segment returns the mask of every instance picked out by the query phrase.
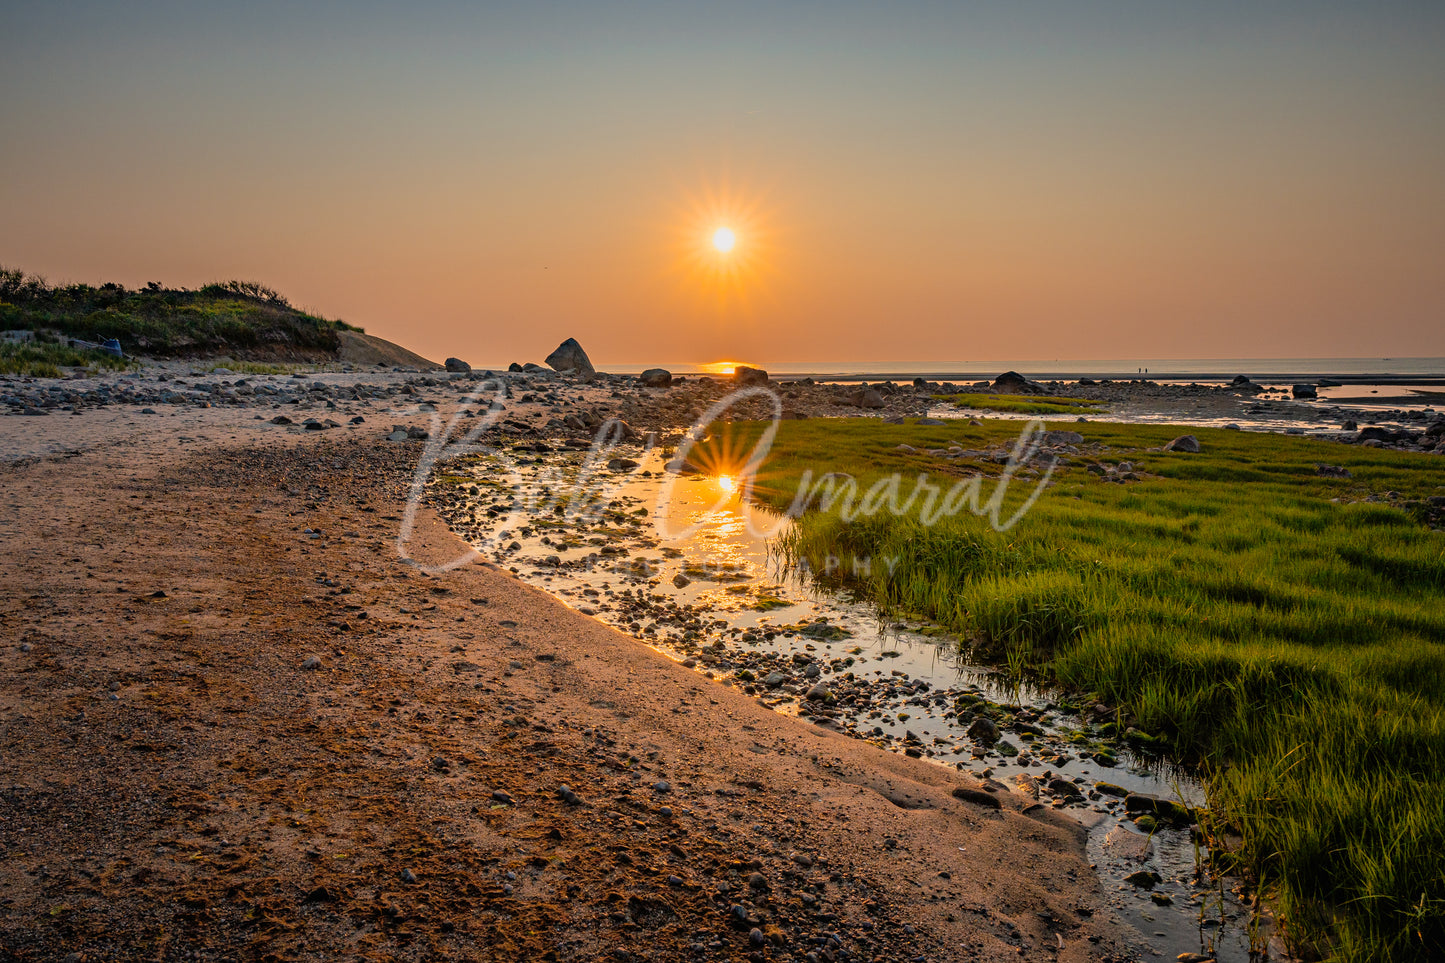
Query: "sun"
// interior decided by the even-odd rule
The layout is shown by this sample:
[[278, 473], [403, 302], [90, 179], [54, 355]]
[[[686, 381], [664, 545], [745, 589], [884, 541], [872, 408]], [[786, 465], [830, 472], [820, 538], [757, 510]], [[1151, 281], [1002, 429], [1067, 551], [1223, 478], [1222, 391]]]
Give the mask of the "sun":
[[717, 228], [712, 237], [712, 243], [716, 250], [722, 253], [728, 253], [733, 249], [736, 243], [736, 236], [733, 230], [725, 226]]

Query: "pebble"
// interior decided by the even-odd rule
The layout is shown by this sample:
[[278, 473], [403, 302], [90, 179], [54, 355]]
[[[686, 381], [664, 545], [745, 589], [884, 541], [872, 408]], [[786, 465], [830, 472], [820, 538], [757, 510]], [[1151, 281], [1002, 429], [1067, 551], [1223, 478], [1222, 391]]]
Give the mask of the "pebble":
[[306, 658], [300, 665], [301, 669], [310, 671], [320, 669], [322, 665], [320, 658], [314, 655]]

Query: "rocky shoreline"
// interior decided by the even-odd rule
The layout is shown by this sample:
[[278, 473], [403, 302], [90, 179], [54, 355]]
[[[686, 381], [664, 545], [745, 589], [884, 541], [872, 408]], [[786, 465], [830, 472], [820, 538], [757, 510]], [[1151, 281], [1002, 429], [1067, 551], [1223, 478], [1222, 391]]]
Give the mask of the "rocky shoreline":
[[[1030, 382], [1010, 372], [991, 382], [968, 384], [935, 382], [848, 384], [769, 380], [763, 371], [759, 377], [650, 377], [550, 371], [534, 365], [534, 371], [432, 373], [398, 369], [379, 371], [342, 367], [332, 371], [283, 375], [238, 375], [226, 369], [204, 370], [170, 361], [132, 373], [56, 380], [0, 377], [0, 412], [14, 416], [75, 415], [106, 409], [133, 409], [144, 415], [184, 408], [270, 409], [312, 431], [334, 428], [382, 410], [414, 405], [413, 415], [459, 404], [475, 419], [495, 410], [499, 429], [524, 436], [585, 435], [612, 417], [638, 429], [677, 432], [741, 386], [768, 387], [775, 391], [782, 418], [869, 416], [894, 419], [945, 413], [941, 396], [965, 393], [1031, 394], [1091, 399], [1107, 407], [1079, 419], [1170, 420], [1266, 430], [1283, 420], [1291, 433], [1310, 431], [1332, 440], [1405, 450], [1445, 453], [1445, 412], [1424, 409], [1380, 409], [1304, 402], [1238, 378], [1233, 385], [1162, 384], [1145, 380], [1122, 382]], [[771, 398], [753, 396], [730, 406], [723, 416], [730, 419], [771, 418], [776, 411]]]

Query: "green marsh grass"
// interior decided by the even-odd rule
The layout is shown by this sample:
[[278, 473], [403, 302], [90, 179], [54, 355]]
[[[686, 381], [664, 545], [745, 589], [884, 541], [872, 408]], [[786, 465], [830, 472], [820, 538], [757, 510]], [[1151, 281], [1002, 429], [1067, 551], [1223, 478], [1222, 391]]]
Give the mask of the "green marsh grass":
[[[1194, 428], [1205, 450], [1194, 455], [1159, 450], [1179, 430], [1164, 426], [1068, 423], [1086, 437], [1085, 452], [1055, 472], [1045, 493], [1015, 527], [1001, 533], [967, 510], [925, 527], [914, 511], [843, 519], [840, 506], [804, 514], [782, 540], [785, 554], [818, 570], [860, 571], [855, 584], [888, 612], [926, 615], [969, 639], [980, 657], [1118, 706], [1137, 728], [1198, 769], [1206, 781], [1220, 862], [1244, 872], [1270, 897], [1287, 940], [1297, 953], [1352, 961], [1433, 959], [1445, 942], [1445, 535], [1423, 526], [1411, 509], [1430, 496], [1445, 495], [1445, 462], [1436, 456], [1361, 448], [1286, 436]], [[1003, 467], [937, 459], [914, 449], [1011, 447], [1019, 422], [929, 427], [854, 420], [783, 422], [751, 497], [780, 511], [792, 504], [804, 472], [850, 472], [860, 490], [897, 471], [907, 483], [924, 471], [941, 486], [979, 470], [986, 498]], [[703, 458], [736, 461], [762, 430], [756, 423], [721, 426]], [[1143, 479], [1119, 485], [1085, 470], [1091, 461], [1110, 466], [1127, 459]], [[1010, 484], [1002, 515], [1021, 503], [1040, 476], [1023, 474]], [[1352, 478], [1322, 477], [1319, 464], [1346, 467]]]
[[951, 402], [957, 407], [983, 411], [1058, 415], [1079, 414], [1104, 406], [1103, 402], [1088, 399], [1050, 396], [1004, 395], [985, 393], [965, 393], [949, 395], [936, 395], [936, 399]]

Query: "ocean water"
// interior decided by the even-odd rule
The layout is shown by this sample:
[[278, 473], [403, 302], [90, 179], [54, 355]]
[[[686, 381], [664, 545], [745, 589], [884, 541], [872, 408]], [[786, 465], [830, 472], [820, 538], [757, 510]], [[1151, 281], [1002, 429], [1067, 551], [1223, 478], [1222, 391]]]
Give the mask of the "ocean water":
[[729, 372], [733, 363], [745, 363], [767, 370], [774, 379], [812, 377], [817, 380], [910, 380], [916, 376], [937, 380], [976, 381], [992, 378], [1009, 369], [1039, 380], [1075, 380], [1081, 377], [1123, 379], [1147, 376], [1157, 381], [1227, 381], [1242, 373], [1258, 381], [1314, 380], [1324, 378], [1381, 384], [1445, 384], [1445, 357], [1382, 357], [1378, 358], [1261, 358], [1040, 360], [838, 362], [769, 362], [765, 361], [649, 363], [602, 365], [601, 370], [614, 373], [636, 373], [648, 367], [664, 367], [676, 374], [717, 374]]

